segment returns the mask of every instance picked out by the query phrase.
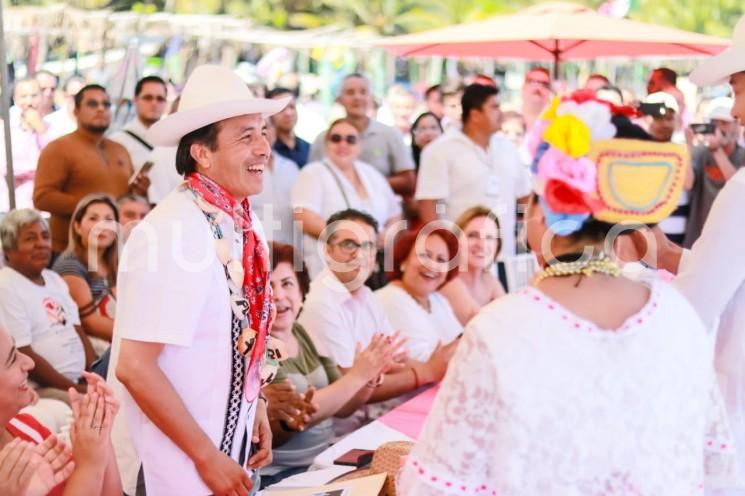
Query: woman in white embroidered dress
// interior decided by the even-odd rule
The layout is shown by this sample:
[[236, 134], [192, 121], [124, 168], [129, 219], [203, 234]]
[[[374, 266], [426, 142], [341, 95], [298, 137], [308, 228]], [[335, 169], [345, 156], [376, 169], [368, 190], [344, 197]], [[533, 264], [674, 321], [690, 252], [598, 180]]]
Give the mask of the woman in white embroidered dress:
[[[508, 496], [683, 496], [703, 493], [704, 481], [722, 485], [732, 484], [733, 451], [712, 366], [711, 347], [697, 314], [684, 298], [664, 282], [640, 283], [619, 276], [619, 268], [603, 254], [605, 237], [613, 225], [594, 218], [595, 212], [570, 216], [596, 187], [595, 170], [580, 180], [574, 172], [590, 163], [562, 156], [563, 164], [547, 175], [558, 182], [537, 187], [526, 216], [529, 243], [546, 269], [532, 286], [491, 303], [469, 323], [416, 447], [408, 458], [398, 481], [399, 493], [409, 496], [458, 494]], [[540, 181], [547, 179], [541, 158], [536, 175]], [[562, 212], [562, 204], [569, 196], [576, 202]], [[583, 253], [590, 258], [573, 264]], [[589, 189], [578, 190], [584, 180]]]

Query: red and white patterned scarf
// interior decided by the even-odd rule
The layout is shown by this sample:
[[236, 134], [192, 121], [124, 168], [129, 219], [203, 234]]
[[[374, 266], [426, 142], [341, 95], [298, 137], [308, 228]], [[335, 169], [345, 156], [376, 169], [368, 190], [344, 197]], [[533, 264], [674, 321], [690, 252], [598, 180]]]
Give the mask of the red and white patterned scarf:
[[189, 175], [186, 179], [190, 188], [207, 203], [216, 207], [232, 218], [237, 230], [243, 230], [243, 248], [242, 261], [244, 276], [242, 288], [244, 296], [248, 302], [248, 308], [246, 315], [250, 328], [257, 332], [256, 343], [253, 347], [247, 366], [250, 375], [245, 379], [249, 381], [251, 376], [261, 365], [271, 324], [271, 316], [272, 294], [269, 279], [269, 258], [264, 244], [253, 227], [250, 215], [250, 205], [248, 199], [238, 202], [221, 186], [206, 176], [195, 172]]

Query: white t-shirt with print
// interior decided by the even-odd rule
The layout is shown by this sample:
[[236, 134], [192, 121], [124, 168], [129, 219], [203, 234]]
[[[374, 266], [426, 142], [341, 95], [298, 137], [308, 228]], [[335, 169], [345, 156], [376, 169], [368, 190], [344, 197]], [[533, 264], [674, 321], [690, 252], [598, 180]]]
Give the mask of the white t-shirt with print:
[[17, 347], [30, 346], [34, 352], [42, 357], [57, 371], [73, 382], [77, 382], [85, 368], [85, 353], [82, 341], [75, 328], [80, 322], [77, 306], [70, 296], [68, 286], [58, 274], [45, 268], [41, 273], [45, 283], [41, 287], [10, 267], [4, 267], [0, 272], [0, 318], [15, 341]]
[[401, 332], [404, 337], [408, 338], [406, 348], [409, 358], [425, 363], [439, 343], [445, 345], [453, 341], [462, 332], [463, 327], [457, 319], [448, 301], [438, 292], [432, 293], [429, 298], [431, 312], [427, 312], [411, 295], [398, 285], [388, 284], [374, 293], [394, 329]]
[[[119, 269], [117, 310], [109, 378], [122, 401], [126, 425], [116, 425], [113, 437], [125, 491], [129, 492], [135, 486], [139, 464], [137, 454], [142, 459], [147, 495], [205, 495], [210, 493], [189, 457], [149, 420], [115, 376], [121, 339], [165, 344], [157, 362], [195, 421], [218, 448], [222, 440], [231, 381], [231, 310], [225, 271], [217, 257], [214, 240], [209, 224], [189, 192], [179, 188], [170, 193], [133, 231], [125, 246]], [[243, 398], [231, 454], [232, 459], [238, 460], [243, 438], [247, 435], [249, 447], [256, 405]], [[226, 238], [233, 234], [233, 221], [224, 214], [220, 225]], [[241, 260], [242, 239], [234, 235], [232, 245], [232, 257]], [[259, 221], [253, 216], [253, 223], [263, 241], [264, 237]], [[128, 440], [129, 433], [136, 452]]]
[[442, 200], [445, 206], [444, 217], [454, 222], [467, 209], [477, 206], [482, 206], [492, 209], [498, 216], [501, 227], [502, 245], [501, 258], [513, 256], [516, 252], [515, 230], [516, 222], [516, 202], [518, 198], [528, 195], [531, 189], [530, 174], [521, 159], [517, 147], [504, 137], [494, 134], [491, 138], [488, 150], [483, 149], [458, 129], [451, 130], [427, 146], [422, 153], [415, 197], [419, 200]]
[[[333, 214], [339, 211], [351, 208], [367, 212], [377, 220], [381, 231], [387, 222], [401, 214], [401, 205], [386, 179], [379, 171], [367, 163], [359, 161], [355, 162], [355, 168], [368, 195], [367, 199], [361, 198], [352, 184], [330, 161], [308, 163], [300, 172], [292, 191], [292, 207], [306, 209], [318, 215], [325, 220]], [[304, 236], [303, 243], [304, 260], [312, 277], [318, 275], [325, 265], [323, 254], [323, 246], [310, 236]]]

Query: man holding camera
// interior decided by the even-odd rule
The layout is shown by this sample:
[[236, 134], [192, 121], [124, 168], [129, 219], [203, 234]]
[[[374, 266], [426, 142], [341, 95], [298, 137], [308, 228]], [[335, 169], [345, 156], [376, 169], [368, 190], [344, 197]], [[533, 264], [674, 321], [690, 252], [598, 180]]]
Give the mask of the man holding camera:
[[690, 193], [690, 211], [683, 245], [689, 249], [700, 235], [704, 224], [716, 196], [729, 179], [745, 164], [745, 149], [738, 145], [738, 138], [741, 132], [741, 125], [731, 114], [733, 102], [730, 98], [719, 98], [712, 101], [709, 106], [708, 117], [711, 125], [704, 136], [703, 143], [693, 147], [691, 156], [693, 172], [693, 184]]

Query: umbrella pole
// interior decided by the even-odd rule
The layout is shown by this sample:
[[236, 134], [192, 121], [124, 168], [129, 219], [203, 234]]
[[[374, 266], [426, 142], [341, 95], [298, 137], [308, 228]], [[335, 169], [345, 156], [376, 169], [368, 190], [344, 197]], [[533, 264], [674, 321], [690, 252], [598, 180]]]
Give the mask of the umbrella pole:
[[559, 47], [559, 40], [554, 40], [554, 49], [552, 53], [554, 57], [553, 72], [553, 77], [554, 81], [558, 81], [560, 73], [561, 51]]
[[[15, 209], [15, 188], [12, 155], [12, 150], [9, 115], [10, 92], [7, 59], [7, 53], [5, 39], [3, 15], [3, 2], [0, 0], [0, 55], [2, 58], [2, 66], [0, 69], [0, 89], [1, 93], [0, 98], [1, 102], [0, 109], [3, 122], [5, 146], [6, 176], [9, 204], [9, 210]], [[5, 206], [0, 206], [1, 210]]]

